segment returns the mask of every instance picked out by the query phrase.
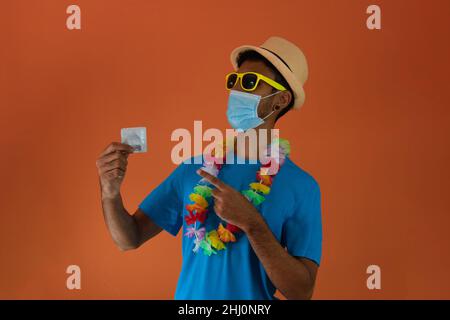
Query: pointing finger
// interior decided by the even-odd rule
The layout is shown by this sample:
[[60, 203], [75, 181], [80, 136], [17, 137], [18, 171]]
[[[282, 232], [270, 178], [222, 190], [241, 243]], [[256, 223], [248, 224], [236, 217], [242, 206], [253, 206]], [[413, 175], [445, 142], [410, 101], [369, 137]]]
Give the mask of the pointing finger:
[[213, 185], [220, 190], [223, 190], [227, 188], [228, 186], [222, 181], [216, 177], [201, 169], [198, 169], [197, 171], [197, 175], [198, 174]]

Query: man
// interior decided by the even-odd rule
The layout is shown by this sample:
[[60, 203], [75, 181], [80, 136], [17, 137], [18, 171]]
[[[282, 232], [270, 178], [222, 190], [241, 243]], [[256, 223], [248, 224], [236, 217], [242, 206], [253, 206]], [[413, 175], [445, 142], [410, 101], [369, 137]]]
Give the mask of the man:
[[[322, 230], [321, 219], [321, 197], [319, 185], [313, 177], [296, 165], [287, 157], [273, 181], [270, 193], [262, 204], [255, 206], [240, 192], [255, 179], [255, 172], [260, 168], [258, 164], [224, 164], [217, 177], [199, 169], [201, 165], [183, 163], [176, 168], [173, 173], [143, 200], [134, 214], [130, 215], [123, 206], [120, 193], [120, 186], [126, 170], [128, 154], [132, 151], [130, 146], [118, 143], [113, 143], [106, 148], [97, 161], [101, 187], [104, 218], [114, 241], [121, 250], [136, 249], [163, 230], [175, 236], [182, 227], [184, 235], [188, 227], [186, 204], [191, 204], [189, 194], [202, 177], [214, 187], [210, 217], [237, 227], [241, 232], [234, 243], [227, 243], [226, 250], [221, 250], [210, 256], [192, 250], [193, 240], [183, 236], [183, 262], [175, 295], [175, 299], [276, 299], [273, 294], [277, 288], [288, 299], [311, 299], [321, 255]], [[302, 52], [295, 45], [280, 37], [272, 37], [260, 46], [240, 46], [231, 53], [231, 61], [237, 73], [227, 76], [227, 87], [230, 91], [227, 114], [229, 121], [233, 128], [243, 131], [250, 129], [273, 129], [277, 120], [292, 108], [298, 109], [304, 102], [303, 85], [307, 78], [308, 72], [306, 60]], [[243, 155], [235, 155], [248, 159], [248, 146]]]

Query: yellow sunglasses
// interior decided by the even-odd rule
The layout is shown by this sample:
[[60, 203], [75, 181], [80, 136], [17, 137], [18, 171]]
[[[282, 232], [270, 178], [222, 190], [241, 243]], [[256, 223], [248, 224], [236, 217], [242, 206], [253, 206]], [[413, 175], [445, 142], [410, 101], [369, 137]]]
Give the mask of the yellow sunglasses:
[[261, 74], [254, 72], [246, 72], [242, 73], [232, 72], [226, 75], [226, 89], [231, 90], [240, 78], [241, 88], [246, 91], [254, 91], [257, 87], [260, 81], [261, 80], [278, 90], [283, 91], [287, 90], [286, 88], [277, 82]]

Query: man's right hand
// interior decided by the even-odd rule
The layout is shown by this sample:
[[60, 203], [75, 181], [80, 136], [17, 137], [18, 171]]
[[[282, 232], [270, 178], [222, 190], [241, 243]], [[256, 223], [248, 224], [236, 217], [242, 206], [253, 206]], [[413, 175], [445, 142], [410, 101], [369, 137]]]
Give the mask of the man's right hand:
[[116, 142], [111, 142], [100, 155], [96, 162], [99, 176], [102, 195], [102, 199], [117, 197], [120, 193], [120, 187], [125, 175], [128, 162], [128, 155], [133, 152], [133, 147], [129, 145]]

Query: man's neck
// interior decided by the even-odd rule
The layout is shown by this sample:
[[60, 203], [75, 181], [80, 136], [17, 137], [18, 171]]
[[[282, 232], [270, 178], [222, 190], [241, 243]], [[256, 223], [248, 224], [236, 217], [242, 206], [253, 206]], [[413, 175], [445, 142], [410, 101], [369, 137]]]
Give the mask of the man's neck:
[[[258, 158], [261, 151], [265, 150], [275, 136], [273, 136], [272, 132], [273, 126], [267, 127], [260, 126], [260, 127], [255, 128], [256, 134], [256, 139], [257, 137], [256, 143], [249, 143], [249, 139], [245, 139], [244, 148], [238, 146], [238, 139], [236, 139], [239, 135], [245, 135], [245, 133], [238, 133], [234, 140], [234, 153], [240, 157], [248, 160]], [[264, 141], [263, 137], [259, 137], [264, 134], [266, 135], [266, 139]], [[260, 129], [267, 129], [265, 130], [258, 130]]]

